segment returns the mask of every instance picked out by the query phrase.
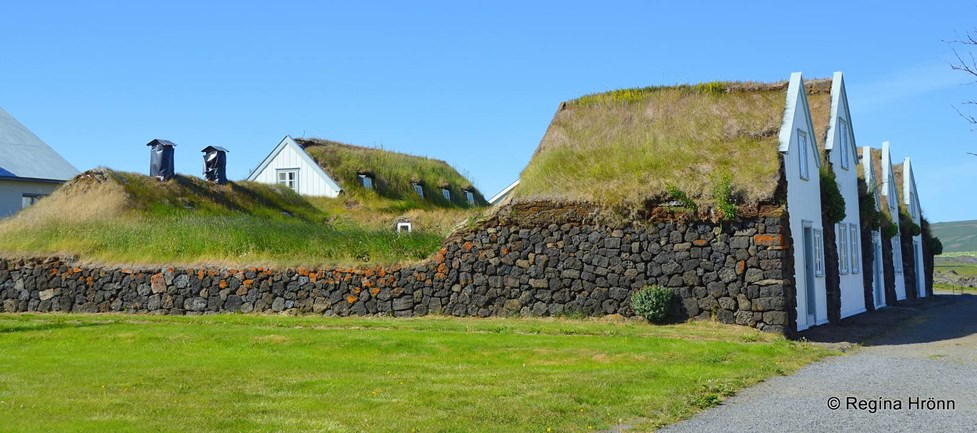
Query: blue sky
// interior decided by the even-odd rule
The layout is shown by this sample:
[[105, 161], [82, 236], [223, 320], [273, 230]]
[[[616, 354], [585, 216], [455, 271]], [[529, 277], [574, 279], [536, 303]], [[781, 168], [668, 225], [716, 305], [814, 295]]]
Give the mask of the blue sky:
[[626, 87], [720, 80], [786, 80], [792, 71], [802, 71], [806, 77], [826, 77], [836, 70], [845, 72], [857, 144], [878, 147], [883, 140], [891, 140], [896, 161], [911, 155], [925, 213], [934, 222], [977, 218], [977, 201], [970, 198], [977, 181], [977, 145], [977, 134], [952, 108], [977, 93], [964, 74], [950, 70], [951, 46], [944, 42], [972, 29], [977, 6], [960, 1], [925, 5], [915, 2], [751, 2], [752, 6], [705, 2], [390, 2], [42, 2], [0, 2], [0, 105], [81, 169], [103, 166], [138, 172], [148, 171], [147, 141], [159, 137], [177, 142], [177, 171], [200, 175], [202, 147], [215, 144], [229, 148], [229, 177], [244, 178], [284, 135], [318, 137], [436, 157], [461, 169], [489, 196], [517, 178], [534, 151], [560, 101], [595, 92]]

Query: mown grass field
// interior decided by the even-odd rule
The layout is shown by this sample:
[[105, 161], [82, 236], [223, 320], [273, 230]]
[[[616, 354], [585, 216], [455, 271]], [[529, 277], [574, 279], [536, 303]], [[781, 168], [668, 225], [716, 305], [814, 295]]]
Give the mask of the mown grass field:
[[7, 432], [147, 432], [152, 431], [287, 432], [581, 432], [605, 429], [623, 423], [644, 431], [685, 418], [745, 386], [792, 371], [827, 354], [825, 350], [746, 328], [704, 323], [656, 326], [630, 322], [555, 319], [351, 318], [335, 319], [232, 315], [185, 317], [101, 315], [7, 315], [0, 316], [0, 430]]

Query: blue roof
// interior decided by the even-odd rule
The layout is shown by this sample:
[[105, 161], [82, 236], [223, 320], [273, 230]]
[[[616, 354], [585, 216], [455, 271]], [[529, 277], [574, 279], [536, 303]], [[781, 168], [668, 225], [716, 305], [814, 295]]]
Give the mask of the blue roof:
[[69, 180], [80, 172], [28, 129], [0, 107], [0, 176], [20, 178], [52, 180]]

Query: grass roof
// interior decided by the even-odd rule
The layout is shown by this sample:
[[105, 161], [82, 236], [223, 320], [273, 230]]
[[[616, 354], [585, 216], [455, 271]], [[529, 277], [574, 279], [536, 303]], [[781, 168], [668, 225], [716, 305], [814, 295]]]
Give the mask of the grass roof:
[[826, 156], [825, 149], [831, 118], [831, 109], [832, 97], [831, 93], [832, 79], [814, 79], [805, 81], [805, 87], [814, 130], [814, 134], [823, 161], [827, 161]]
[[[517, 200], [566, 200], [630, 206], [667, 199], [667, 189], [676, 188], [697, 201], [709, 202], [717, 176], [728, 175], [737, 196], [750, 204], [771, 200], [779, 183], [781, 164], [778, 145], [785, 107], [788, 81], [774, 83], [724, 82], [619, 90], [586, 96], [561, 104], [531, 161], [522, 174], [520, 185], [515, 192]], [[826, 105], [819, 99], [815, 102], [826, 126], [827, 117], [822, 107], [830, 111], [829, 96]], [[825, 86], [821, 80], [810, 86], [810, 91], [820, 95]]]
[[[315, 161], [346, 191], [355, 194], [370, 192], [361, 185], [359, 174], [369, 174], [374, 178], [375, 193], [382, 197], [411, 202], [420, 207], [432, 205], [444, 207], [470, 207], [464, 191], [472, 191], [476, 205], [487, 205], [486, 200], [470, 181], [444, 161], [430, 158], [412, 155], [376, 148], [364, 147], [315, 138], [296, 140]], [[420, 184], [424, 191], [424, 199], [420, 198], [414, 188], [414, 184]], [[443, 187], [450, 191], [450, 200], [445, 199], [442, 194]]]
[[[398, 201], [374, 197], [370, 200], [351, 200], [347, 198], [306, 198], [282, 185], [270, 185], [253, 182], [231, 182], [221, 186], [196, 177], [179, 175], [165, 182], [139, 174], [97, 169], [83, 173], [34, 205], [9, 218], [0, 220], [0, 253], [16, 255], [71, 255], [86, 261], [140, 265], [195, 264], [278, 266], [320, 266], [393, 264], [422, 260], [439, 249], [443, 239], [461, 224], [472, 221], [483, 208], [459, 208], [403, 209]], [[404, 217], [413, 221], [414, 232], [408, 235], [395, 233], [393, 225]]]
[[[882, 197], [889, 192], [881, 190], [881, 185], [883, 184], [882, 157], [882, 151], [879, 149], [870, 149], [871, 154], [870, 157], [873, 180], [875, 181], [868, 185], [867, 186], [869, 191], [874, 192], [880, 201], [880, 207], [882, 212], [886, 215], [891, 216], [888, 205]], [[864, 153], [860, 147], [858, 150], [860, 156]]]

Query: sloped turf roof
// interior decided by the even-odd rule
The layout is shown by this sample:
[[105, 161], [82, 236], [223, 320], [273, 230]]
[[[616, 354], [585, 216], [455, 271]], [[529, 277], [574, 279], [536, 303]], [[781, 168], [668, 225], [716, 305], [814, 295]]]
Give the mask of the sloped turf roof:
[[[359, 174], [368, 173], [373, 176], [378, 193], [382, 196], [395, 199], [413, 199], [417, 196], [412, 184], [419, 181], [424, 187], [426, 201], [443, 206], [468, 206], [464, 192], [467, 188], [473, 192], [477, 204], [482, 205], [486, 204], [484, 197], [473, 187], [472, 183], [444, 161], [375, 148], [357, 146], [318, 138], [294, 140], [345, 190], [357, 190], [364, 189], [360, 183]], [[442, 187], [448, 188], [451, 193], [451, 201], [445, 200], [441, 192]]]
[[[747, 202], [756, 203], [772, 199], [778, 185], [781, 166], [778, 144], [785, 108], [788, 83], [728, 82], [619, 90], [587, 96], [561, 104], [523, 175], [515, 196], [520, 200], [578, 201], [616, 205], [632, 205], [664, 199], [667, 186], [674, 186], [695, 199], [709, 200], [716, 175], [728, 172], [736, 193]], [[819, 139], [824, 136], [830, 111], [830, 80], [816, 80], [806, 86], [815, 97], [811, 104]]]

